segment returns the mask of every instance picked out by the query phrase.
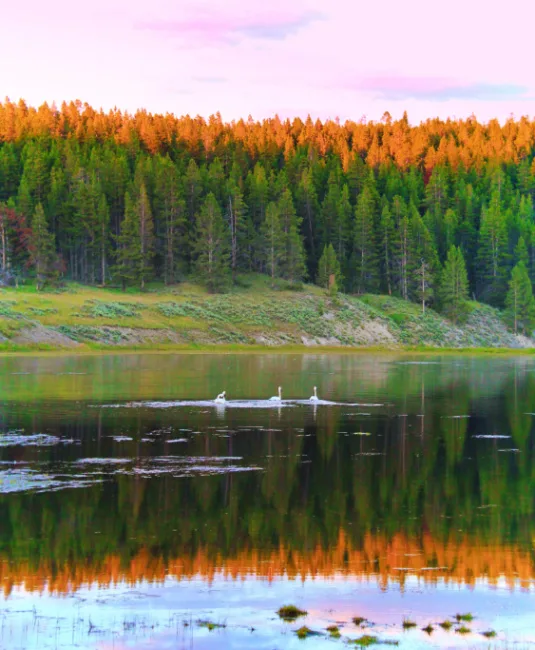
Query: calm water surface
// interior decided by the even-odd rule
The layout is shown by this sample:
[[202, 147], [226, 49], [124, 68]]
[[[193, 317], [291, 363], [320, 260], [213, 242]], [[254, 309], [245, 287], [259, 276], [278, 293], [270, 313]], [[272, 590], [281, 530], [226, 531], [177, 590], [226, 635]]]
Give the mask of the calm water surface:
[[[0, 357], [0, 620], [0, 648], [303, 648], [343, 648], [346, 641], [367, 633], [405, 648], [529, 647], [535, 644], [535, 465], [534, 461], [535, 359], [366, 355], [124, 355], [77, 357]], [[469, 611], [475, 617], [466, 635], [440, 629], [437, 623]], [[308, 617], [284, 624], [274, 612], [288, 602], [308, 611]], [[322, 634], [300, 642], [294, 631], [303, 624]], [[280, 384], [283, 389], [283, 403], [266, 402]], [[341, 639], [328, 638], [327, 625], [339, 624]], [[210, 400], [226, 389], [228, 404], [217, 406]], [[401, 627], [404, 617], [418, 624], [408, 632]], [[491, 628], [498, 634], [490, 643], [481, 633]], [[307, 401], [316, 384], [321, 402]], [[358, 629], [351, 620], [357, 615], [368, 620]], [[431, 636], [419, 629], [430, 623], [436, 627]]]

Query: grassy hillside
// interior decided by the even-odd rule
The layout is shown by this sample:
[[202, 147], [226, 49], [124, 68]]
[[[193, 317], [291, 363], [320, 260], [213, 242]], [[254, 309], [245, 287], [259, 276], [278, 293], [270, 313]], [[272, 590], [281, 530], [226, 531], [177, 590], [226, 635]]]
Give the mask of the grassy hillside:
[[308, 284], [300, 291], [271, 288], [268, 279], [263, 276], [245, 276], [229, 294], [211, 295], [198, 285], [185, 283], [172, 288], [153, 286], [143, 293], [69, 284], [62, 291], [37, 293], [33, 287], [0, 289], [0, 349], [50, 348], [155, 347], [226, 345], [296, 346], [380, 346], [384, 347], [417, 346], [458, 348], [467, 347], [500, 347], [517, 348], [534, 347], [535, 341], [511, 333], [504, 324], [499, 312], [485, 305], [471, 302], [471, 313], [463, 326], [456, 326], [429, 309], [424, 316], [418, 306], [389, 296], [366, 295], [359, 298], [342, 295], [333, 300], [317, 287]]

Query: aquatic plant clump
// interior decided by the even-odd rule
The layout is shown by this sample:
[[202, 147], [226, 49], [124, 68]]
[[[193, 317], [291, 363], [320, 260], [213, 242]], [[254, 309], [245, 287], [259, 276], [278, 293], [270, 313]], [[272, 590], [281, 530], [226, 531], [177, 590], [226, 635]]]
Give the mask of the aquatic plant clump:
[[208, 629], [209, 631], [213, 631], [215, 629], [222, 628], [226, 628], [226, 624], [218, 623], [213, 622], [208, 620], [200, 620], [196, 622], [199, 628], [200, 627]]
[[459, 622], [463, 621], [465, 622], [469, 622], [473, 621], [474, 617], [471, 613], [459, 614], [458, 612], [455, 617], [458, 623]]
[[364, 617], [356, 616], [358, 617], [353, 617], [352, 622], [358, 627], [362, 626], [365, 622], [366, 624], [366, 620]]
[[308, 637], [309, 636], [318, 636], [321, 634], [320, 633], [312, 630], [306, 626], [303, 626], [298, 629], [294, 631], [299, 639], [304, 639]]
[[293, 605], [285, 605], [280, 608], [277, 612], [280, 618], [286, 621], [293, 621], [302, 616], [306, 616], [308, 613], [307, 611], [299, 609], [299, 608]]
[[334, 625], [331, 625], [326, 628], [332, 638], [340, 638], [341, 634], [338, 626]]
[[417, 627], [417, 624], [413, 621], [409, 619], [403, 619], [402, 625], [403, 629], [407, 630], [410, 629]]
[[443, 628], [444, 630], [448, 631], [453, 627], [453, 623], [451, 621], [447, 620], [443, 621], [444, 622], [439, 623], [439, 626]]
[[368, 647], [374, 645], [380, 644], [378, 637], [370, 635], [364, 635], [360, 637], [351, 641], [355, 645], [363, 647]]

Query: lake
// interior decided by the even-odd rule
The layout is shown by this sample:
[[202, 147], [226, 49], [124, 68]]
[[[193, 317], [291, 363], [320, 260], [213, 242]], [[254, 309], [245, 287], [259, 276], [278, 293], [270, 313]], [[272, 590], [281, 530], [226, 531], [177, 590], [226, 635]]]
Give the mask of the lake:
[[[527, 647], [535, 644], [535, 515], [535, 359], [531, 357], [439, 356], [372, 354], [137, 354], [70, 356], [0, 356], [0, 648], [219, 648], [344, 648], [347, 641], [368, 637], [404, 648], [448, 648]], [[276, 610], [290, 603], [309, 613], [288, 623], [280, 619]], [[304, 625], [314, 633], [303, 642], [295, 632]], [[283, 403], [265, 401], [282, 386]], [[228, 402], [218, 406], [211, 400], [225, 389]], [[316, 385], [320, 402], [308, 401]], [[497, 633], [490, 641], [482, 632]]]

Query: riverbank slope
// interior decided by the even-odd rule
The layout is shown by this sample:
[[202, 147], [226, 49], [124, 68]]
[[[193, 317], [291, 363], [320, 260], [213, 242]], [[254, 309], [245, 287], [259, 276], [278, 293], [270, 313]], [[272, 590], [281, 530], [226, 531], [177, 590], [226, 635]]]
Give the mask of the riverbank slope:
[[429, 308], [423, 315], [420, 306], [389, 296], [368, 295], [357, 297], [340, 295], [333, 299], [317, 286], [305, 285], [301, 291], [294, 291], [283, 285], [273, 290], [267, 277], [247, 276], [229, 293], [212, 296], [197, 284], [185, 283], [172, 287], [155, 286], [142, 293], [132, 290], [124, 293], [116, 289], [88, 287], [70, 283], [60, 291], [37, 293], [33, 287], [0, 289], [0, 350], [11, 351], [30, 349], [154, 349], [235, 346], [276, 348], [282, 346], [323, 347], [378, 347], [388, 349], [401, 349], [407, 347], [444, 348], [502, 348], [525, 349], [535, 347], [535, 340], [512, 333], [507, 327], [500, 312], [486, 305], [470, 302], [470, 313], [463, 324], [455, 324]]

